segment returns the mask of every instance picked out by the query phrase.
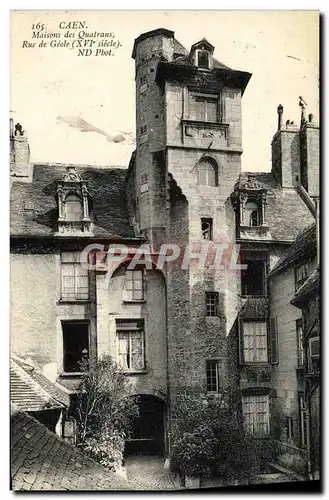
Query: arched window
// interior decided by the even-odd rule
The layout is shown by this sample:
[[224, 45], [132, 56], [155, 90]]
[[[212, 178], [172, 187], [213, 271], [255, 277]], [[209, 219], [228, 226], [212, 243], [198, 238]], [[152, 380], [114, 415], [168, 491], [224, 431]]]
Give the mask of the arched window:
[[206, 159], [200, 161], [198, 165], [198, 181], [199, 185], [213, 186], [214, 187], [218, 186], [218, 171], [217, 164], [213, 161], [208, 160], [210, 159]]
[[81, 199], [76, 195], [72, 194], [71, 194], [66, 197], [66, 220], [71, 221], [81, 221], [83, 217], [83, 208]]
[[260, 226], [261, 224], [261, 219], [260, 208], [258, 204], [252, 201], [248, 201], [245, 205], [245, 220], [247, 224], [248, 225], [253, 227]]

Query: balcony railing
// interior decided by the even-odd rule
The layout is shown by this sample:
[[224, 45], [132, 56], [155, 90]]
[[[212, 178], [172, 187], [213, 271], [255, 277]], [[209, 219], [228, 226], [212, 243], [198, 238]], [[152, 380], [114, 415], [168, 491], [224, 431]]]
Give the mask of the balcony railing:
[[299, 448], [293, 445], [280, 441], [273, 440], [274, 462], [303, 476], [307, 476], [307, 450]]

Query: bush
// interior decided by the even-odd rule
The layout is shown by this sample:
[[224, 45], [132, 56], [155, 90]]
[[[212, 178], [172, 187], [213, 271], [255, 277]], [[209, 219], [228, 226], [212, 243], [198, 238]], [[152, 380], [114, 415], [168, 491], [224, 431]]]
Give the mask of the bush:
[[131, 395], [128, 378], [118, 371], [116, 365], [110, 356], [104, 356], [94, 366], [90, 367], [86, 364], [82, 367], [83, 375], [77, 397], [76, 410], [76, 415], [78, 431], [78, 446], [100, 463], [113, 470], [117, 470], [122, 466], [125, 439], [130, 435], [132, 421], [138, 416], [138, 408], [137, 399]]
[[182, 473], [188, 476], [201, 476], [206, 477], [211, 474], [215, 458], [216, 440], [213, 431], [206, 425], [198, 426], [193, 433], [184, 433], [182, 437], [176, 441], [173, 447], [171, 466], [173, 471]]
[[[172, 451], [171, 467], [173, 471], [186, 475], [206, 477], [212, 475], [217, 477], [222, 475], [227, 482], [238, 480], [242, 482], [248, 482], [253, 474], [258, 472], [260, 463], [262, 459], [262, 444], [245, 433], [242, 421], [235, 412], [223, 409], [213, 403], [200, 411], [198, 418], [194, 414], [191, 418], [188, 414], [181, 420], [182, 424], [176, 430]], [[187, 429], [190, 431], [182, 433], [183, 429]]]
[[125, 443], [123, 437], [113, 432], [103, 431], [100, 435], [92, 437], [86, 438], [83, 445], [83, 449], [93, 458], [102, 465], [114, 471], [118, 471], [121, 469], [123, 461], [123, 455]]

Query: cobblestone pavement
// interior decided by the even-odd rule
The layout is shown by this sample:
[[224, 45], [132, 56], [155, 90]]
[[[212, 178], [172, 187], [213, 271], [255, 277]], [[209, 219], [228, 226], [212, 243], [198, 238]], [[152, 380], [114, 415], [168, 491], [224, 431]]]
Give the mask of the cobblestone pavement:
[[180, 490], [185, 489], [179, 478], [174, 475], [168, 470], [164, 468], [165, 459], [163, 457], [153, 456], [137, 456], [126, 457], [125, 462], [126, 477], [133, 485], [133, 487], [143, 491], [160, 490]]

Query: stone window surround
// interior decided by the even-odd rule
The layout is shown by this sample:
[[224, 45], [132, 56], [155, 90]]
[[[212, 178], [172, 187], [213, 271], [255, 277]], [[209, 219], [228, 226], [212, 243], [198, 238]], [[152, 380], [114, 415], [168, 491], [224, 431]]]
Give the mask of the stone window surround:
[[[266, 208], [267, 202], [266, 190], [248, 189], [239, 190], [237, 195], [239, 214], [240, 223], [240, 227], [246, 228], [250, 228], [255, 229], [263, 227], [268, 227], [267, 220]], [[245, 206], [247, 202], [252, 202], [256, 203], [259, 207], [259, 218], [260, 226], [250, 226], [245, 219]]]
[[[68, 166], [64, 175], [61, 181], [57, 183], [58, 220], [57, 218], [58, 226], [58, 231], [55, 235], [61, 235], [65, 234], [69, 236], [76, 233], [91, 233], [91, 223], [88, 199], [89, 195], [87, 186], [87, 182], [82, 180], [81, 176], [77, 173], [74, 166]], [[68, 220], [66, 212], [66, 198], [71, 195], [77, 196], [81, 200], [82, 208], [82, 220], [76, 221]]]

